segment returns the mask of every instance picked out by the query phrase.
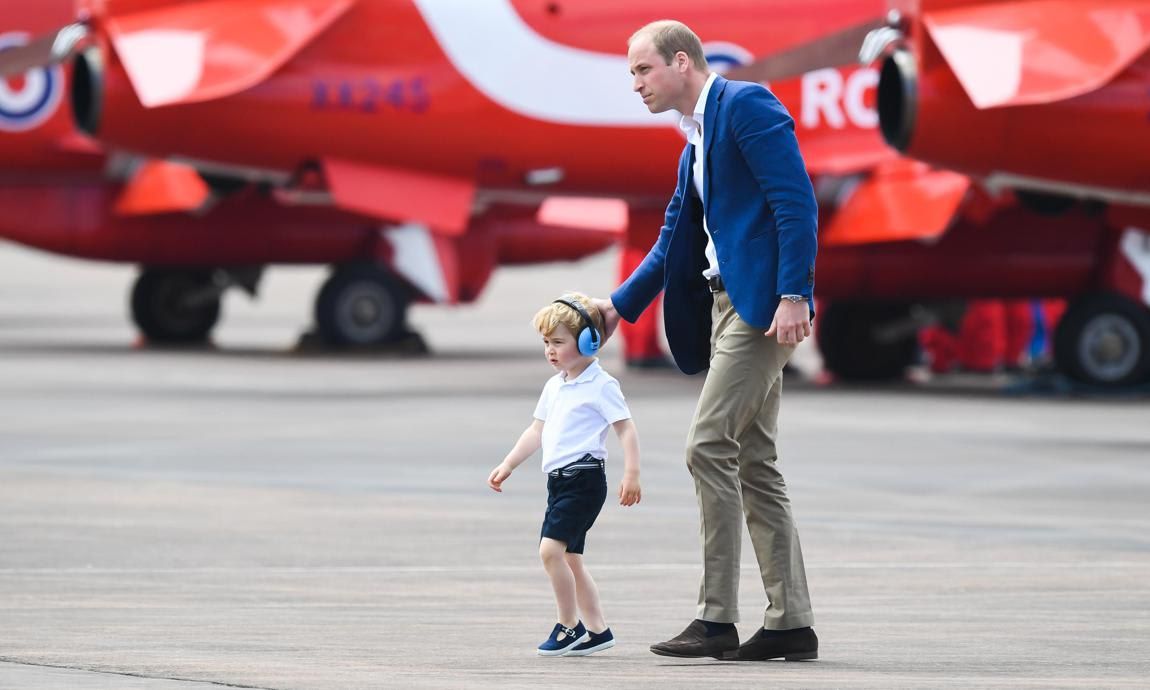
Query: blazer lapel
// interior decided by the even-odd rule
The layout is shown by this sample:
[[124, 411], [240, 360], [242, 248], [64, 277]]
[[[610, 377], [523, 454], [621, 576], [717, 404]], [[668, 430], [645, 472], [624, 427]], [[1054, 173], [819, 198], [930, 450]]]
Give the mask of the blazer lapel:
[[685, 180], [684, 187], [681, 191], [684, 201], [687, 197], [685, 196], [689, 194], [697, 196], [693, 180], [694, 169], [694, 165], [696, 157], [695, 152], [695, 147], [689, 143], [686, 145], [687, 155], [687, 160], [685, 170], [686, 175], [682, 177]]
[[728, 81], [721, 76], [716, 76], [708, 95], [704, 113], [704, 147], [706, 154], [706, 160], [703, 185], [704, 193], [704, 207], [708, 206], [706, 200], [710, 193], [711, 171], [714, 166], [711, 163], [711, 150], [717, 134], [715, 128], [722, 96]]

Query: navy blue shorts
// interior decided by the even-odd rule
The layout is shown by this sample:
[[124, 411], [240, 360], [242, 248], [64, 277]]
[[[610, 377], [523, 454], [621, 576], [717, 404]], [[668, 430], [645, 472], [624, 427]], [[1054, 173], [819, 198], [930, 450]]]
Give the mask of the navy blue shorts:
[[[548, 478], [548, 502], [540, 536], [567, 543], [567, 553], [583, 554], [587, 531], [592, 527], [605, 502], [607, 491], [606, 476], [602, 461], [587, 457], [551, 473]], [[584, 466], [575, 469], [576, 464]]]

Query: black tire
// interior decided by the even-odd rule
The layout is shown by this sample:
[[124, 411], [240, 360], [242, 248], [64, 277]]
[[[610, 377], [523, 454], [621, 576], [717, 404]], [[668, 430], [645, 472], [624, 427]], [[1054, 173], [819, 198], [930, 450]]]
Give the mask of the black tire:
[[910, 306], [902, 304], [838, 302], [822, 305], [816, 329], [816, 341], [824, 361], [824, 365], [836, 378], [847, 381], [881, 381], [901, 378], [908, 366], [914, 362], [918, 349], [917, 339], [912, 330], [906, 329], [908, 333], [891, 339], [882, 337], [883, 327], [906, 321], [910, 318]]
[[358, 264], [337, 267], [321, 288], [315, 304], [315, 318], [320, 337], [326, 344], [334, 346], [367, 346], [383, 344], [397, 339], [406, 332], [406, 313], [411, 297], [407, 286], [386, 269], [371, 264]]
[[209, 269], [168, 269], [144, 268], [135, 282], [131, 296], [131, 311], [134, 322], [149, 341], [159, 344], [192, 344], [206, 341], [220, 317], [221, 307], [219, 292], [213, 287], [213, 271]]
[[1139, 384], [1150, 378], [1150, 311], [1143, 305], [1117, 294], [1100, 293], [1082, 297], [1072, 303], [1063, 316], [1055, 332], [1054, 343], [1054, 358], [1059, 370], [1075, 380], [1100, 387], [1115, 388]]

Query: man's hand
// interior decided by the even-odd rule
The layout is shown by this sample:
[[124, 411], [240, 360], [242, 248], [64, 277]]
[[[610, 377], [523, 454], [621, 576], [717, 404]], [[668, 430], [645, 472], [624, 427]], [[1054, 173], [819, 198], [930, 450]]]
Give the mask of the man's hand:
[[621, 318], [610, 299], [591, 298], [591, 302], [599, 311], [603, 319], [604, 326], [603, 343], [610, 338], [620, 322]]
[[769, 329], [765, 332], [765, 336], [769, 337], [777, 335], [779, 343], [783, 345], [797, 345], [811, 334], [809, 305], [805, 302], [792, 302], [788, 300], [781, 300]]
[[637, 476], [634, 477], [625, 475], [619, 489], [619, 493], [620, 505], [627, 506], [637, 505], [641, 500], [641, 489], [639, 480]]
[[490, 488], [497, 492], [502, 492], [501, 485], [511, 474], [512, 470], [502, 463], [494, 468], [489, 476], [488, 483]]

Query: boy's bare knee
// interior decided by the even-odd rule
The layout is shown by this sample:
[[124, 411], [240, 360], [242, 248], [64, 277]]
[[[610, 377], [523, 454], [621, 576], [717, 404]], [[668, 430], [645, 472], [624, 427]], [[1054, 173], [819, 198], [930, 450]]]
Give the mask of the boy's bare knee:
[[545, 538], [540, 541], [539, 553], [543, 562], [548, 563], [562, 559], [566, 551], [566, 543], [547, 538]]
[[583, 561], [582, 554], [572, 553], [568, 552], [564, 554], [567, 563], [574, 572], [580, 572], [583, 567]]

